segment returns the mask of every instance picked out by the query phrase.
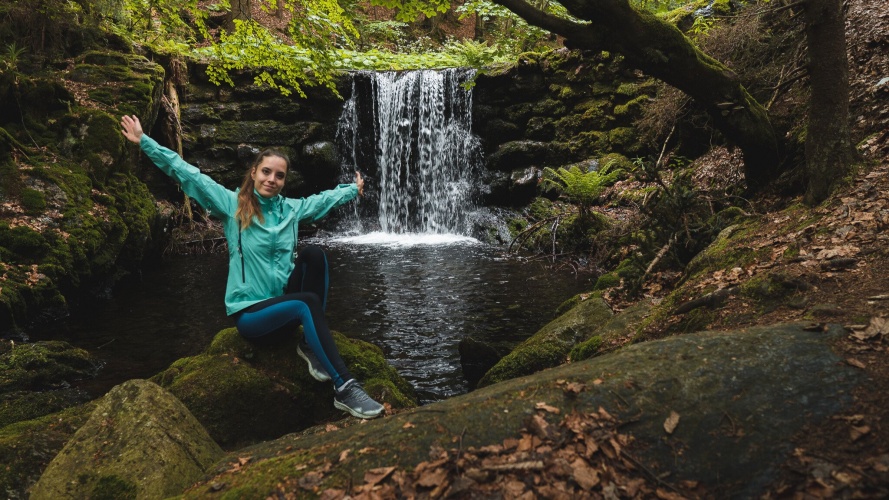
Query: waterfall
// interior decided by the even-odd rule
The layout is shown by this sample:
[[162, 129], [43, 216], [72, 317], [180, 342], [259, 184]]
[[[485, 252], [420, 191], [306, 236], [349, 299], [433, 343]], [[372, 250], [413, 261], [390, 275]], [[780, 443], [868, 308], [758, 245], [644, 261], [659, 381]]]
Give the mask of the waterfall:
[[429, 70], [402, 72], [364, 72], [353, 75], [352, 95], [345, 105], [338, 125], [337, 136], [343, 159], [344, 177], [351, 179], [357, 169], [366, 177], [366, 198], [371, 209], [360, 214], [364, 221], [371, 219], [383, 233], [468, 234], [466, 218], [471, 211], [478, 191], [476, 180], [482, 156], [478, 139], [471, 134], [472, 116], [472, 91], [463, 85], [474, 76], [471, 71], [455, 69], [437, 71]]

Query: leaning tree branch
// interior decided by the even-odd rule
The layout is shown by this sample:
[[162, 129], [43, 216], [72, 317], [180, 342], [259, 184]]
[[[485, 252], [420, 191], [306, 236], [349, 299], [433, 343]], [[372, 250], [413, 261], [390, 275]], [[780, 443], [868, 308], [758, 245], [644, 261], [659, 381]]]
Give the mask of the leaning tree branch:
[[727, 139], [740, 147], [745, 156], [745, 171], [748, 187], [755, 189], [765, 185], [778, 174], [779, 154], [778, 139], [765, 108], [754, 99], [741, 84], [737, 74], [699, 49], [677, 28], [648, 12], [636, 9], [626, 0], [562, 0], [561, 2], [573, 17], [589, 23], [583, 24], [559, 18], [535, 8], [523, 0], [493, 0], [497, 3], [511, 10], [531, 24], [566, 37], [573, 46], [587, 50], [608, 50], [622, 54], [629, 64], [683, 91], [702, 105]]

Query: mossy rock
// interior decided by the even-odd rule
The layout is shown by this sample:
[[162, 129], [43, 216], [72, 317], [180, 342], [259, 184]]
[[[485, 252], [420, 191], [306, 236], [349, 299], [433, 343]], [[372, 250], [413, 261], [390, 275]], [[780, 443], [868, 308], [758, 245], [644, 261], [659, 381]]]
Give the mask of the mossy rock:
[[85, 83], [94, 87], [89, 90], [90, 98], [116, 110], [118, 114], [134, 114], [142, 118], [144, 127], [148, 130], [156, 114], [162, 92], [162, 87], [165, 73], [163, 67], [139, 55], [107, 51], [89, 51], [79, 57], [74, 69], [67, 75], [70, 80]]
[[88, 419], [48, 466], [31, 491], [32, 498], [166, 498], [178, 494], [197, 480], [223, 455], [222, 451], [180, 401], [153, 383], [142, 380], [132, 380], [115, 387], [99, 401]]
[[88, 352], [62, 341], [44, 341], [33, 343], [16, 343], [0, 355], [0, 394], [16, 391], [49, 389], [66, 386], [71, 382], [91, 378], [95, 375], [100, 365]]
[[479, 388], [521, 376], [531, 374], [546, 368], [558, 366], [565, 362], [570, 351], [575, 345], [588, 339], [597, 333], [599, 327], [612, 317], [612, 311], [597, 292], [590, 295], [568, 311], [546, 325], [502, 359], [479, 381]]
[[[38, 207], [41, 195], [47, 209], [41, 216], [51, 218], [51, 224], [41, 231], [33, 230], [28, 223], [12, 227], [6, 222], [0, 222], [0, 255], [6, 278], [0, 298], [0, 331], [12, 330], [46, 313], [63, 314], [72, 301], [90, 295], [88, 287], [105, 288], [128, 272], [135, 271], [151, 248], [150, 242], [160, 241], [161, 228], [153, 197], [142, 182], [130, 173], [105, 171], [88, 173], [81, 165], [70, 161], [44, 162], [35, 157], [30, 160], [35, 164], [24, 177], [16, 168], [13, 175], [21, 180], [16, 189], [26, 197], [33, 196], [31, 207]], [[88, 122], [95, 125], [97, 120], [104, 124], [112, 148], [122, 146], [118, 125], [105, 113]], [[112, 162], [110, 152], [104, 150], [97, 163], [100, 169], [124, 168], [123, 156]], [[86, 133], [92, 141], [103, 142], [97, 128], [90, 127]], [[96, 175], [105, 177], [102, 184], [97, 184]]]
[[[656, 337], [661, 337], [670, 333], [697, 331], [707, 327], [710, 321], [714, 317], [710, 308], [698, 308], [676, 321], [670, 321], [676, 309], [684, 303], [716, 291], [715, 287], [709, 287], [702, 290], [695, 286], [699, 277], [711, 275], [714, 271], [727, 271], [736, 267], [744, 267], [771, 253], [771, 249], [767, 247], [756, 249], [749, 246], [750, 236], [758, 231], [759, 223], [755, 217], [745, 217], [743, 220], [722, 230], [714, 241], [692, 259], [686, 267], [683, 281], [654, 308], [650, 316], [641, 323], [637, 331], [636, 340], [647, 340], [652, 338], [652, 331], [657, 330]], [[662, 325], [670, 325], [665, 329]]]
[[26, 391], [17, 391], [0, 394], [0, 428], [18, 422], [30, 420], [88, 402], [91, 398], [85, 391], [75, 388], [62, 388], [38, 392]]
[[95, 401], [86, 404], [72, 407], [60, 412], [0, 427], [0, 463], [5, 464], [0, 469], [0, 485], [7, 496], [13, 499], [30, 497], [28, 491], [41, 475], [47, 466], [81, 425], [87, 420], [95, 405]]
[[[308, 373], [305, 363], [296, 353], [297, 339], [296, 335], [277, 335], [261, 342], [248, 342], [232, 327], [217, 334], [207, 351], [197, 356], [181, 359], [151, 379], [178, 397], [207, 429], [211, 436], [224, 447], [230, 448], [279, 436], [307, 428], [319, 422], [339, 417], [343, 414], [334, 408], [332, 384], [316, 382]], [[396, 408], [414, 407], [417, 403], [413, 389], [385, 360], [380, 349], [365, 342], [347, 338], [334, 331], [334, 337], [343, 359], [371, 396]]]
[[623, 344], [627, 339], [632, 337], [638, 324], [650, 313], [652, 305], [650, 300], [643, 300], [608, 319], [591, 338], [574, 346], [571, 350], [568, 357], [571, 362], [575, 362], [601, 354]]
[[271, 120], [221, 122], [216, 127], [214, 138], [216, 142], [235, 144], [244, 143], [250, 143], [280, 146], [300, 146], [310, 141], [317, 141], [323, 138], [323, 128], [320, 123], [312, 122], [298, 122], [291, 124], [287, 124]]

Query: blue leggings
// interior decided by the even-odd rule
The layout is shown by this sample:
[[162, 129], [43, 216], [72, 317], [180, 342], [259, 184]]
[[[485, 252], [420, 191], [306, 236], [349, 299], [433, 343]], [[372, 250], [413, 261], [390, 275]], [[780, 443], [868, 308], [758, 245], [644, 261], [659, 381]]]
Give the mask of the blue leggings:
[[299, 253], [295, 267], [289, 279], [283, 295], [265, 300], [247, 308], [238, 314], [236, 326], [240, 334], [246, 339], [256, 339], [286, 328], [294, 331], [302, 323], [306, 343], [323, 365], [334, 382], [335, 387], [339, 387], [353, 377], [346, 367], [339, 353], [324, 316], [328, 286], [328, 268], [326, 256], [319, 246], [309, 246]]

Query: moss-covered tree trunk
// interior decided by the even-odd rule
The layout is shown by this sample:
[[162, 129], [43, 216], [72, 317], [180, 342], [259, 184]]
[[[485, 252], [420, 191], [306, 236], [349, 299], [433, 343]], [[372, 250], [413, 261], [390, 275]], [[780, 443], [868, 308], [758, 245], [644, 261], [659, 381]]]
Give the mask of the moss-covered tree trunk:
[[847, 174], [857, 155], [851, 142], [849, 104], [849, 79], [842, 5], [842, 0], [807, 0], [804, 4], [807, 43], [808, 47], [808, 69], [811, 91], [805, 147], [806, 173], [808, 183], [805, 199], [808, 204], [816, 204], [827, 198], [833, 185]]
[[561, 2], [573, 16], [590, 24], [581, 24], [540, 11], [523, 0], [495, 0], [532, 24], [566, 37], [570, 45], [589, 50], [607, 50], [622, 53], [630, 64], [686, 93], [705, 107], [722, 133], [744, 152], [746, 178], [749, 188], [757, 189], [778, 175], [779, 155], [779, 142], [766, 111], [746, 90], [735, 73], [719, 62], [702, 52], [674, 26], [647, 12], [635, 9], [627, 0], [565, 0]]

